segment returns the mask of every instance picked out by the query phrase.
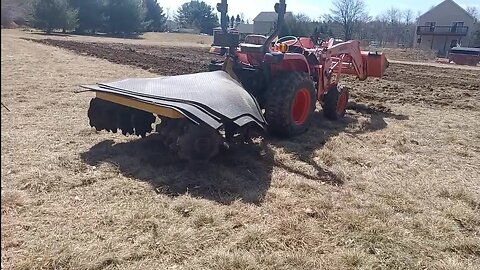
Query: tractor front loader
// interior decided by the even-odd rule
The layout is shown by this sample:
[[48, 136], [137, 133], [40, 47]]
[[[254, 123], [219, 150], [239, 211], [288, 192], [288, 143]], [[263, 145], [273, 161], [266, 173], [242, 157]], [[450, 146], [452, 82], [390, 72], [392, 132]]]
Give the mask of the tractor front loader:
[[283, 24], [286, 10], [285, 0], [281, 0], [274, 6], [278, 17], [275, 29], [269, 36], [257, 35], [246, 36], [245, 42], [239, 43], [239, 33], [228, 28], [228, 5], [226, 0], [222, 0], [216, 7], [221, 14], [221, 31], [214, 33], [214, 42], [210, 51], [224, 56], [224, 61], [212, 62], [208, 72], [168, 77], [132, 79], [94, 85], [87, 85], [83, 87], [96, 93], [96, 97], [91, 101], [88, 113], [91, 125], [97, 129], [145, 136], [153, 131], [152, 127], [158, 117], [160, 121], [155, 130], [161, 135], [165, 144], [177, 152], [182, 159], [193, 161], [202, 161], [210, 159], [217, 154], [220, 148], [248, 136], [250, 130], [265, 130], [277, 136], [290, 137], [306, 132], [312, 123], [317, 100], [322, 105], [325, 116], [333, 121], [344, 116], [349, 94], [347, 90], [338, 85], [342, 75], [354, 75], [361, 80], [365, 80], [368, 76], [381, 77], [389, 64], [383, 54], [360, 51], [359, 41], [353, 40], [337, 44], [332, 39], [323, 41], [302, 37], [289, 36], [278, 38], [278, 34]]

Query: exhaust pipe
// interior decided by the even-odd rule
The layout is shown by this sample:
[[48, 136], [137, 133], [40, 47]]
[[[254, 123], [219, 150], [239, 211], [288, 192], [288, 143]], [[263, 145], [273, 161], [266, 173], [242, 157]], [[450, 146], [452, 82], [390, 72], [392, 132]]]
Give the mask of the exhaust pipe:
[[268, 37], [264, 44], [262, 49], [263, 53], [265, 53], [269, 51], [270, 45], [273, 40], [277, 37], [283, 25], [285, 20], [286, 6], [286, 1], [284, 0], [280, 0], [278, 4], [277, 2], [274, 7], [275, 11], [278, 15], [277, 24], [275, 28], [273, 33]]
[[217, 3], [217, 11], [221, 13], [221, 27], [223, 31], [224, 35], [228, 33], [228, 24], [229, 20], [227, 16], [228, 10], [228, 5], [227, 0], [221, 0], [221, 3]]

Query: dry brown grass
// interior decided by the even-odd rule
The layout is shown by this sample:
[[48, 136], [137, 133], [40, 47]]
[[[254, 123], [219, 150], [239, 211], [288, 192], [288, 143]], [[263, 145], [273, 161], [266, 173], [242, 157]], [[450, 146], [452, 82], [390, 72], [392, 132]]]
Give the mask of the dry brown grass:
[[479, 269], [480, 262], [480, 111], [440, 106], [432, 107], [391, 104], [392, 112], [376, 113], [354, 105], [344, 120], [336, 123], [325, 120], [319, 112], [314, 127], [307, 133], [288, 141], [269, 138], [222, 156], [204, 168], [190, 167], [179, 162], [157, 142], [155, 136], [142, 140], [90, 130], [86, 113], [90, 94], [72, 94], [77, 85], [134, 76], [154, 76], [145, 71], [71, 53], [64, 50], [20, 39], [23, 33], [2, 30], [2, 100], [12, 112], [2, 109], [1, 137], [2, 215], [1, 233], [2, 269], [459, 269]]

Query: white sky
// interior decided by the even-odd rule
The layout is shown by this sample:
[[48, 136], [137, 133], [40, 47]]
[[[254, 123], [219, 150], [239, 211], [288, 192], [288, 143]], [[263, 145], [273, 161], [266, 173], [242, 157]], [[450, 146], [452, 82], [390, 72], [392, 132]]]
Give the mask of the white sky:
[[[431, 7], [436, 5], [444, 0], [398, 0], [394, 1], [382, 0], [364, 0], [367, 6], [367, 10], [371, 16], [375, 16], [387, 10], [392, 7], [398, 8], [403, 10], [408, 9], [412, 9], [414, 14], [427, 12]], [[243, 13], [245, 18], [251, 21], [260, 11], [273, 11], [274, 4], [279, 0], [229, 0], [228, 2], [230, 15], [234, 15]], [[304, 13], [313, 19], [317, 19], [321, 16], [329, 13], [332, 6], [332, 0], [287, 0], [287, 10], [296, 13]], [[157, 0], [164, 9], [166, 14], [168, 9], [171, 17], [180, 5], [186, 2], [190, 2], [190, 0]], [[476, 6], [480, 11], [480, 0], [453, 0], [465, 9], [468, 6]], [[208, 4], [215, 8], [217, 3], [221, 0], [203, 0]]]
[[[229, 0], [228, 5], [229, 15], [243, 13], [245, 20], [249, 19], [251, 21], [260, 11], [274, 11], [274, 6], [277, 0]], [[305, 9], [309, 11], [308, 14], [313, 18], [319, 17], [321, 15], [328, 12], [328, 9], [321, 8], [320, 5], [307, 5], [309, 1], [287, 0], [287, 10], [296, 13], [305, 13]], [[188, 0], [160, 0], [158, 1], [166, 13], [168, 8], [170, 12], [172, 16], [179, 6], [186, 2], [191, 2]], [[220, 2], [220, 0], [203, 0], [216, 9], [216, 4]], [[331, 1], [317, 0], [317, 2], [329, 2]], [[313, 16], [317, 13], [316, 17]]]

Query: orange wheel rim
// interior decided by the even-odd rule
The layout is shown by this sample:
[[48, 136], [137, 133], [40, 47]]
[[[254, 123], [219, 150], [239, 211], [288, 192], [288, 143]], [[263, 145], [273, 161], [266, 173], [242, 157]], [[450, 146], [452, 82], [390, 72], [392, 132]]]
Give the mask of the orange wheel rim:
[[310, 93], [307, 88], [303, 88], [296, 93], [292, 108], [292, 115], [293, 121], [296, 125], [300, 125], [304, 123], [308, 117], [310, 109], [310, 105], [311, 99]]

